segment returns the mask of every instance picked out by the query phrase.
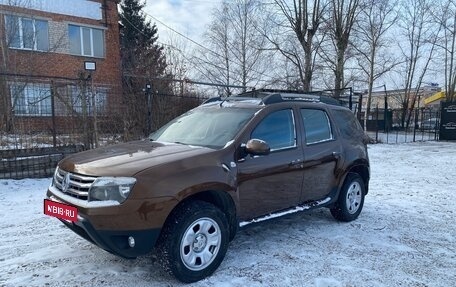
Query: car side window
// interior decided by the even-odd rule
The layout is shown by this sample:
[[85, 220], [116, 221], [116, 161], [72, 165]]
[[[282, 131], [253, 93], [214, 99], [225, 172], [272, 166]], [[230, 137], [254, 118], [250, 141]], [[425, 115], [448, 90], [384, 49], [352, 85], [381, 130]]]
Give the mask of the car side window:
[[339, 128], [341, 136], [346, 139], [357, 139], [364, 136], [364, 132], [359, 122], [353, 114], [348, 110], [333, 110], [332, 113], [336, 122], [340, 123]]
[[274, 112], [266, 116], [256, 127], [251, 134], [251, 139], [260, 139], [268, 143], [270, 147], [271, 151], [294, 147], [296, 146], [296, 137], [295, 126], [294, 122], [293, 113], [291, 109], [287, 109]]
[[313, 109], [301, 109], [301, 114], [302, 120], [304, 125], [305, 133], [306, 144], [313, 144], [326, 141], [334, 139], [333, 136], [330, 122], [328, 117], [325, 111], [321, 110]]

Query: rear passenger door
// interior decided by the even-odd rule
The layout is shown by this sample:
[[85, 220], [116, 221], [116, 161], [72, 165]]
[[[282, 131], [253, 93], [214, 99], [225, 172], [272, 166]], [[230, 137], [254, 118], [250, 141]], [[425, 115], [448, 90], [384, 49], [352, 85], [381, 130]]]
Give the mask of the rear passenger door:
[[304, 169], [303, 176], [303, 185], [301, 197], [301, 202], [311, 201], [323, 199], [332, 191], [337, 188], [336, 173], [341, 154], [341, 145], [335, 139], [334, 129], [327, 111], [323, 109], [311, 108], [300, 108], [300, 119], [303, 131], [303, 142], [304, 160], [303, 165]]

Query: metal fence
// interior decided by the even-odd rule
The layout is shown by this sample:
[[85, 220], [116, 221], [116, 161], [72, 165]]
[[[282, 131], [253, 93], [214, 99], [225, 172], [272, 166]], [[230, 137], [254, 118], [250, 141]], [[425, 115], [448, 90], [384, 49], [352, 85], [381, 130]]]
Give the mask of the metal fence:
[[193, 94], [191, 96], [160, 93], [151, 89], [147, 89], [126, 93], [120, 93], [116, 90], [101, 86], [85, 89], [76, 81], [50, 81], [43, 83], [25, 83], [21, 80], [9, 83], [9, 99], [10, 110], [2, 115], [2, 122], [0, 126], [0, 178], [19, 178], [51, 176], [57, 162], [67, 155], [75, 152], [116, 143], [145, 138], [149, 133], [178, 115], [200, 104], [206, 98]]
[[[171, 92], [158, 92], [148, 85], [140, 90], [121, 93], [109, 87], [89, 85], [73, 80], [56, 80], [28, 83], [24, 84], [24, 80], [9, 81], [9, 100], [10, 109], [3, 113], [0, 124], [0, 178], [19, 178], [51, 176], [58, 161], [68, 154], [101, 146], [143, 138], [173, 118], [202, 103], [208, 97], [193, 91], [188, 93], [183, 90]], [[365, 121], [361, 111], [362, 97], [353, 93], [351, 89], [345, 89], [336, 97], [356, 113], [362, 124], [366, 123], [369, 135], [374, 142], [393, 143], [432, 140], [438, 140], [439, 112], [422, 109], [405, 113], [401, 111], [374, 109]], [[323, 91], [315, 94], [334, 96], [331, 91]]]
[[368, 116], [367, 120], [364, 119], [364, 115], [360, 115], [360, 121], [362, 125], [367, 124], [367, 133], [374, 143], [401, 143], [423, 141], [430, 141], [439, 140], [440, 114], [440, 110], [420, 109], [416, 109], [411, 111], [397, 110], [386, 110], [376, 108]]

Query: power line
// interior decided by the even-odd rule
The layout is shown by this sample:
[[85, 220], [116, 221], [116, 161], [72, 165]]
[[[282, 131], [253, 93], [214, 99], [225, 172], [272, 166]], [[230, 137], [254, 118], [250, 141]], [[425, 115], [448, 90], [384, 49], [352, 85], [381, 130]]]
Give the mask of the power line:
[[[146, 15], [153, 19], [168, 29], [201, 48], [210, 52], [218, 57], [224, 58], [222, 55], [208, 48], [192, 39], [166, 24], [160, 20], [145, 11], [141, 11]], [[187, 58], [181, 50], [174, 46], [169, 44], [164, 43], [160, 41], [156, 41], [161, 45], [169, 47], [179, 52], [188, 62], [193, 62]], [[207, 64], [214, 66], [219, 69], [225, 69], [222, 67], [220, 67], [208, 61], [195, 56], [193, 57]], [[257, 71], [253, 69], [249, 70], [256, 73], [260, 76], [266, 76], [273, 80], [273, 76], [266, 75], [266, 71], [262, 72]], [[124, 18], [132, 27], [143, 35], [146, 36], [144, 32], [133, 24], [126, 18]], [[232, 60], [228, 59], [229, 62], [237, 65], [242, 68], [242, 64]], [[259, 79], [257, 82], [269, 83], [268, 81]], [[213, 83], [216, 85], [222, 85], [217, 83]], [[250, 87], [245, 87], [248, 88]]]
[[138, 75], [126, 73], [125, 75], [129, 77], [140, 78], [156, 80], [162, 81], [175, 82], [183, 83], [200, 85], [211, 86], [224, 87], [237, 88], [242, 89], [247, 87], [237, 85], [221, 84], [204, 82], [191, 80], [189, 79], [184, 79], [166, 78], [154, 77], [150, 77], [143, 75]]
[[[210, 52], [218, 57], [224, 58], [224, 56], [208, 48], [192, 39], [166, 24], [160, 20], [148, 13], [143, 11], [143, 13], [156, 21], [173, 32], [200, 47]], [[266, 75], [266, 71], [262, 72], [257, 71], [253, 69], [249, 70], [252, 71], [256, 73], [261, 76], [266, 76], [270, 78], [271, 80], [274, 77]], [[239, 63], [230, 59], [227, 59], [229, 62], [237, 65], [241, 67], [243, 65]], [[268, 82], [264, 80], [263, 80], [263, 82]], [[258, 80], [259, 82], [262, 80]]]
[[[187, 83], [192, 84], [211, 86], [223, 87], [240, 88], [253, 88], [251, 87], [247, 87], [235, 85], [230, 85], [218, 83], [210, 83], [191, 80], [187, 79], [183, 80], [175, 79], [153, 78], [151, 79], [160, 80], [165, 80], [175, 82]], [[185, 55], [182, 50], [172, 45], [171, 45], [158, 41], [156, 42], [164, 46], [167, 46], [179, 52], [184, 58], [186, 61], [191, 62]], [[126, 18], [124, 19], [136, 30], [145, 36], [145, 34], [142, 30], [137, 27]], [[197, 57], [194, 57], [206, 63], [207, 64], [211, 64], [220, 69], [222, 67], [219, 67], [214, 64]], [[148, 78], [147, 76], [142, 76], [129, 74], [125, 74], [126, 76]]]
[[175, 33], [186, 39], [196, 45], [220, 57], [222, 57], [221, 55], [210, 49], [195, 41], [187, 36], [186, 36], [168, 25], [161, 21], [155, 17], [145, 12], [144, 13], [144, 14], [150, 17], [164, 26]]
[[[172, 45], [164, 43], [160, 41], [156, 41], [161, 45], [166, 46], [175, 50], [179, 52], [184, 58], [186, 60], [189, 62], [193, 62], [191, 60], [186, 57], [183, 51], [176, 47]], [[222, 67], [220, 67], [213, 63], [207, 61], [198, 57], [195, 56], [193, 57], [205, 63], [213, 66], [219, 69], [225, 69]], [[132, 27], [143, 35], [146, 36], [144, 32], [132, 23], [126, 17], [125, 19]], [[220, 86], [222, 84], [218, 83], [214, 83], [214, 85], [216, 85]], [[196, 83], [198, 82], [192, 81], [191, 80], [192, 83]], [[246, 87], [244, 88], [248, 88], [250, 87]]]

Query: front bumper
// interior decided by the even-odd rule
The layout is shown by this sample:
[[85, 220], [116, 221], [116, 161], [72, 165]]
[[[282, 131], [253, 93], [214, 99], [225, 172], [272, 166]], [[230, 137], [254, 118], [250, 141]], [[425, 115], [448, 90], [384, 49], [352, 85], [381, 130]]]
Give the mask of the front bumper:
[[[66, 226], [80, 236], [112, 254], [126, 258], [134, 258], [149, 253], [153, 248], [160, 234], [160, 229], [141, 230], [123, 231], [96, 230], [88, 220], [81, 216], [78, 216], [78, 222], [70, 222], [63, 220], [61, 220]], [[131, 235], [135, 241], [134, 247], [129, 247], [128, 239]]]
[[[78, 208], [77, 222], [72, 222], [62, 219], [58, 219], [74, 232], [80, 236], [112, 254], [126, 258], [134, 258], [148, 253], [153, 249], [160, 234], [161, 229], [157, 227], [147, 228], [143, 221], [137, 223], [138, 218], [132, 217], [130, 213], [123, 213], [118, 210], [119, 205], [110, 206], [106, 205], [99, 208], [90, 207], [88, 202], [78, 199], [73, 198], [60, 192], [51, 186], [47, 193], [47, 199], [54, 201], [69, 204]], [[128, 240], [130, 236], [134, 238], [135, 243], [133, 247], [130, 246]], [[138, 208], [133, 202], [133, 210]], [[92, 212], [90, 216], [85, 213], [89, 211]], [[124, 218], [125, 214], [129, 214], [130, 217]], [[104, 224], [104, 228], [99, 227]]]

